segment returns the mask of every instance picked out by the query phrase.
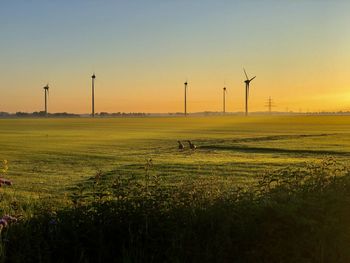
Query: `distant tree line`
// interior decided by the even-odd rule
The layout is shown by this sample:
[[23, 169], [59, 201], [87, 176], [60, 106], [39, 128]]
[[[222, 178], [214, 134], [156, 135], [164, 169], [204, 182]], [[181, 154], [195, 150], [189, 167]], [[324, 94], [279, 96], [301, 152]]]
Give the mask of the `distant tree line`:
[[22, 118], [31, 117], [80, 117], [80, 115], [71, 113], [64, 112], [60, 113], [50, 113], [46, 114], [45, 111], [41, 111], [37, 112], [33, 112], [31, 113], [25, 112], [20, 112], [12, 113], [4, 112], [0, 112], [0, 117], [3, 118], [7, 118], [18, 117]]
[[[64, 112], [58, 113], [50, 113], [46, 114], [45, 111], [39, 111], [30, 113], [26, 112], [15, 112], [17, 113], [0, 112], [0, 118], [28, 118], [32, 117], [36, 118], [47, 117], [56, 118], [83, 117], [88, 117], [92, 115], [88, 114], [77, 114]], [[133, 112], [128, 112], [130, 113], [122, 112], [111, 113], [105, 112], [95, 113], [95, 117], [135, 117], [158, 116], [183, 116], [183, 112], [165, 113], [155, 113]], [[287, 112], [281, 112], [275, 111], [271, 113], [263, 112], [253, 112], [250, 114], [257, 115], [264, 115], [268, 114], [277, 115], [281, 115], [285, 114], [292, 115], [350, 115], [350, 111], [345, 111], [329, 112], [325, 111], [315, 112], [295, 112], [291, 111]], [[198, 112], [192, 113], [189, 115], [211, 116], [222, 115], [222, 112], [217, 112], [206, 111], [202, 112]], [[242, 115], [244, 112], [227, 112], [226, 115]]]
[[[46, 114], [45, 111], [37, 111], [39, 112], [34, 112], [30, 113], [26, 112], [20, 112], [12, 113], [4, 112], [0, 112], [0, 118], [17, 118], [15, 117], [23, 118], [27, 118], [33, 117], [37, 118], [44, 117], [74, 117], [78, 117], [91, 116], [88, 114], [82, 114], [82, 115], [64, 112], [60, 113], [50, 113]], [[139, 112], [133, 112], [127, 113], [123, 112], [111, 113], [105, 112], [95, 113], [96, 118], [97, 117], [127, 117], [134, 116], [139, 117], [146, 116], [150, 115], [150, 114]]]
[[135, 116], [140, 117], [149, 115], [151, 115], [146, 113], [140, 112], [132, 112], [128, 113], [122, 112], [111, 113], [105, 112], [101, 112], [94, 115], [104, 117], [118, 117]]

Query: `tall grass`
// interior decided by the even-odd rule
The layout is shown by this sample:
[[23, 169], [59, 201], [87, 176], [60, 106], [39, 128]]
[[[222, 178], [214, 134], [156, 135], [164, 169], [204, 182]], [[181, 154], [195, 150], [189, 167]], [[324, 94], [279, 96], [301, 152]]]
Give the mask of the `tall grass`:
[[146, 161], [144, 178], [129, 176], [119, 176], [111, 178], [100, 172], [78, 188], [69, 199], [69, 205], [57, 210], [54, 204], [39, 204], [34, 216], [14, 225], [2, 234], [2, 260], [8, 262], [350, 262], [350, 241], [350, 174], [348, 169], [338, 164], [332, 159], [326, 159], [320, 163], [306, 165], [301, 168], [289, 168], [268, 172], [260, 176], [257, 183], [248, 188], [237, 188], [231, 183], [209, 178], [194, 179], [188, 178], [176, 187], [163, 183], [162, 178], [152, 172], [153, 166], [151, 160]]

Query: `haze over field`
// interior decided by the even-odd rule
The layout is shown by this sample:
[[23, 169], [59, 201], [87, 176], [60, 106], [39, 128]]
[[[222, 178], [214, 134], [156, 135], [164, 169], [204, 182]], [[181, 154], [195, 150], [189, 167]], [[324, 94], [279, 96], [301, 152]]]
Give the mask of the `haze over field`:
[[257, 75], [250, 93], [250, 111], [266, 110], [265, 101], [271, 95], [276, 102], [276, 110], [332, 111], [350, 110], [349, 72], [350, 68], [350, 18], [348, 14], [350, 3], [346, 1], [272, 1], [211, 1], [207, 0], [177, 1], [81, 1], [50, 1], [39, 0], [35, 1], [10, 1], [2, 4], [0, 11], [0, 29], [1, 33], [0, 52], [2, 81], [0, 87], [0, 111], [37, 111], [43, 108], [43, 87], [48, 81], [50, 85], [50, 112], [90, 112], [90, 75], [96, 71], [96, 110], [114, 112], [174, 112], [183, 110], [183, 81], [189, 79], [188, 112], [211, 110], [218, 111], [222, 110], [221, 90], [225, 83], [228, 88], [227, 101], [227, 111], [244, 111], [244, 78], [242, 67], [246, 67], [249, 75]]
[[0, 262], [153, 262], [200, 262], [204, 263], [249, 262], [319, 263], [329, 262], [350, 263], [350, 162], [350, 28], [350, 1], [302, 0], [64, 0], [4, 0], [0, 10]]

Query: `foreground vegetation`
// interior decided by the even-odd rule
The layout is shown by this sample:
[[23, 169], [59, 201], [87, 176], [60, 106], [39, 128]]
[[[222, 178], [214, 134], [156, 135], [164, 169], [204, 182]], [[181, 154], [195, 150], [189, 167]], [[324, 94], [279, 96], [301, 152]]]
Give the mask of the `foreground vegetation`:
[[[124, 119], [0, 120], [0, 159], [6, 159], [6, 173], [0, 176], [14, 183], [0, 188], [0, 216], [11, 215], [19, 220], [2, 230], [0, 255], [3, 262], [252, 262], [350, 262], [350, 254], [346, 251], [350, 241], [350, 231], [348, 224], [350, 217], [350, 177], [347, 158], [350, 154], [349, 117], [300, 117], [231, 118], [146, 118]], [[176, 141], [178, 140], [192, 139], [199, 148], [195, 151], [178, 151]]]
[[3, 259], [9, 262], [199, 262], [349, 262], [350, 258], [348, 247], [350, 240], [349, 222], [350, 218], [350, 171], [339, 165], [332, 159], [328, 159], [323, 162], [300, 169], [285, 169], [267, 173], [260, 177], [256, 184], [244, 189], [234, 188], [230, 181], [225, 183], [214, 180], [186, 180], [177, 187], [165, 186], [159, 177], [152, 175], [152, 164], [149, 160], [145, 166], [145, 177], [142, 181], [132, 177], [119, 177], [109, 181], [108, 175], [98, 174], [70, 196], [71, 205], [58, 209], [48, 203], [38, 206], [36, 215], [11, 226], [2, 235], [2, 245]]

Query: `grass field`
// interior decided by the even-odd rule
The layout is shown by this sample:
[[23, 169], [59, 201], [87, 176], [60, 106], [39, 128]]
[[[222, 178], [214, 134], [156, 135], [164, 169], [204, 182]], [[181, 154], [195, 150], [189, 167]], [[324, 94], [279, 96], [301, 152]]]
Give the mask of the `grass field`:
[[[66, 119], [0, 119], [0, 159], [7, 159], [10, 167], [5, 177], [13, 181], [13, 187], [0, 189], [2, 198], [0, 209], [2, 214], [22, 215], [27, 222], [41, 215], [40, 203], [52, 202], [58, 209], [78, 208], [68, 199], [84, 185], [100, 174], [109, 182], [117, 181], [121, 178], [136, 178], [130, 191], [135, 199], [139, 195], [144, 197], [141, 201], [137, 199], [136, 204], [148, 205], [146, 219], [148, 229], [149, 212], [163, 211], [164, 207], [158, 208], [156, 196], [165, 204], [173, 190], [166, 194], [157, 188], [152, 198], [148, 199], [150, 194], [137, 190], [137, 179], [142, 183], [149, 174], [161, 180], [163, 187], [177, 187], [190, 178], [196, 183], [225, 184], [228, 188], [247, 187], [255, 183], [265, 173], [280, 169], [301, 169], [310, 164], [321, 163], [328, 157], [332, 157], [337, 163], [347, 166], [350, 155], [350, 116], [265, 116], [253, 117], [221, 116], [223, 117], [153, 118], [88, 119], [84, 118]], [[219, 206], [220, 213], [208, 208], [209, 214], [204, 216], [202, 211], [197, 214], [199, 222], [209, 220], [209, 225], [215, 224], [212, 218], [235, 210], [226, 211], [223, 207], [229, 206], [225, 202]], [[125, 262], [143, 262], [140, 250], [125, 249], [124, 244], [121, 250], [127, 254]], [[255, 226], [249, 218], [254, 214], [266, 214], [264, 209], [257, 208], [254, 200], [246, 204], [253, 212], [242, 211], [248, 215], [245, 224]], [[188, 138], [199, 147], [195, 152], [190, 150], [178, 151], [177, 140], [187, 140]], [[194, 218], [192, 205], [188, 206], [192, 209], [181, 212], [166, 209], [158, 217], [174, 215]], [[79, 214], [65, 212], [64, 218], [87, 218], [86, 211], [91, 211], [91, 206]], [[145, 209], [132, 208], [136, 216], [130, 218], [144, 218]], [[73, 259], [81, 258], [81, 262], [88, 262], [84, 256], [85, 250], [79, 250]], [[305, 262], [322, 262], [327, 256], [320, 256], [320, 260], [313, 260], [306, 256]], [[152, 158], [152, 168], [145, 170], [145, 163]], [[100, 249], [99, 261], [103, 260], [103, 254], [111, 256], [107, 252]], [[111, 211], [120, 211], [112, 206], [106, 213], [113, 218]], [[203, 210], [203, 202], [197, 200], [195, 206]], [[119, 190], [123, 196], [123, 187], [129, 190], [130, 184], [124, 184]], [[95, 206], [97, 212], [105, 206], [104, 202]], [[16, 262], [16, 253], [9, 251], [12, 261]], [[152, 252], [146, 261], [154, 261]], [[26, 227], [29, 237], [34, 234]], [[32, 260], [42, 257], [35, 254]], [[15, 248], [25, 247], [22, 243]], [[174, 226], [166, 225], [164, 230]], [[95, 220], [101, 213], [90, 219]], [[28, 251], [33, 251], [33, 247], [28, 247]], [[220, 238], [228, 238], [223, 234]], [[178, 258], [174, 262], [183, 261]], [[248, 238], [237, 230], [240, 235]], [[298, 195], [295, 200], [301, 200]], [[23, 257], [29, 256], [23, 252]], [[144, 203], [144, 199], [151, 201]], [[292, 213], [289, 206], [288, 213]], [[281, 256], [277, 261], [281, 263]]]
[[[74, 185], [94, 175], [98, 170], [120, 174], [144, 174], [145, 159], [152, 158], [155, 172], [166, 179], [170, 183], [175, 183], [185, 177], [202, 177], [213, 176], [223, 178], [231, 177], [239, 184], [250, 182], [255, 176], [263, 171], [290, 165], [299, 165], [307, 161], [319, 160], [328, 155], [333, 156], [342, 161], [346, 161], [350, 155], [350, 117], [329, 116], [261, 117], [226, 117], [170, 118], [86, 119], [0, 119], [0, 159], [8, 159], [10, 168], [7, 176], [14, 181], [13, 191], [20, 195], [29, 195], [33, 198], [40, 196], [62, 197]], [[190, 139], [199, 147], [195, 153], [188, 150], [179, 153], [176, 141]]]

